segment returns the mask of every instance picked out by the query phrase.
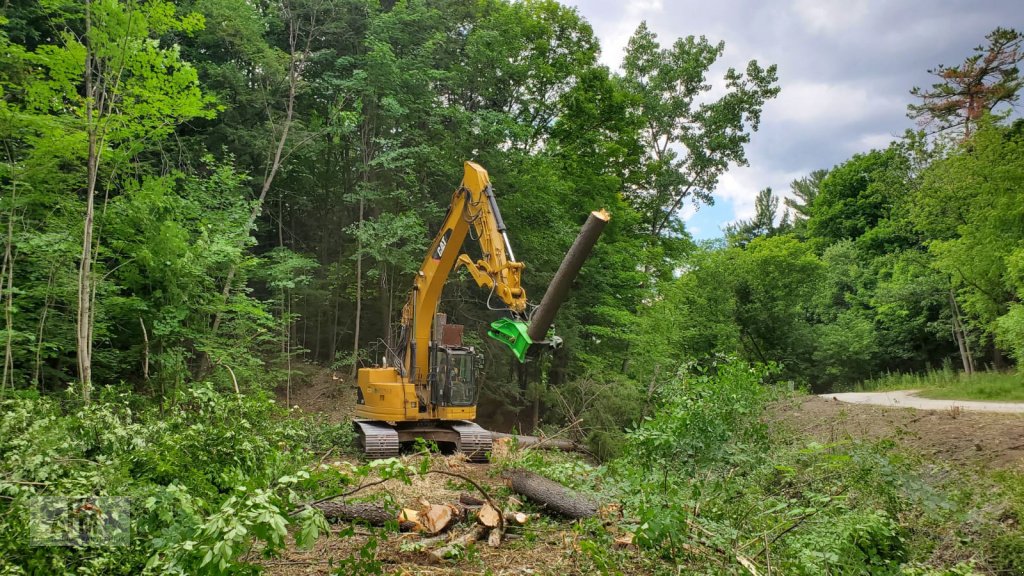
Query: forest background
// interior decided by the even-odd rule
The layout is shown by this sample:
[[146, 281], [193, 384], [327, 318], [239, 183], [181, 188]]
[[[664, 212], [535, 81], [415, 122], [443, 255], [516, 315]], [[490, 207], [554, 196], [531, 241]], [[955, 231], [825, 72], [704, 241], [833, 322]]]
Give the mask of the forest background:
[[[335, 469], [321, 464], [353, 438], [349, 426], [286, 416], [269, 397], [276, 391], [290, 407], [292, 386], [315, 364], [331, 368], [347, 387], [357, 367], [375, 362], [391, 339], [410, 283], [461, 175], [463, 160], [476, 160], [489, 170], [531, 298], [537, 301], [590, 209], [607, 208], [614, 216], [556, 320], [564, 348], [527, 365], [529, 385], [521, 388], [512, 356], [483, 336], [497, 312], [464, 272], [451, 278], [441, 308], [487, 358], [481, 401], [485, 425], [573, 427], [604, 467], [572, 462], [525, 462], [567, 483], [603, 485], [650, 556], [608, 553], [612, 537], [599, 522], [574, 526], [582, 544], [568, 553], [580, 569], [627, 573], [635, 560], [675, 573], [682, 564], [717, 575], [748, 569], [732, 551], [745, 542], [753, 562], [775, 563], [791, 573], [965, 574], [976, 568], [999, 574], [1024, 570], [1020, 531], [1024, 510], [1019, 474], [967, 476], [917, 462], [892, 448], [840, 442], [799, 444], [766, 433], [761, 415], [773, 391], [791, 386], [820, 392], [850, 388], [885, 374], [992, 372], [1021, 390], [1016, 366], [1024, 359], [1024, 125], [1011, 115], [1020, 91], [1021, 34], [998, 27], [961, 63], [937, 66], [934, 86], [908, 89], [908, 113], [922, 125], [885, 149], [868, 151], [795, 180], [786, 202], [765, 188], [752, 219], [734, 224], [721, 241], [693, 242], [680, 217], [684, 204], [714, 202], [715, 185], [730, 166], [743, 165], [766, 103], [786, 88], [774, 65], [757, 62], [711, 77], [726, 44], [701, 37], [661, 40], [642, 24], [630, 39], [619, 71], [601, 65], [594, 31], [576, 11], [552, 1], [360, 0], [26, 0], [5, 2], [0, 13], [0, 300], [3, 367], [0, 376], [0, 568], [11, 573], [49, 573], [72, 565], [80, 573], [252, 573], [255, 561], [328, 531], [322, 517], [300, 505], [377, 475], [408, 478], [413, 472], [397, 461]], [[132, 498], [130, 545], [91, 552], [31, 545], [31, 509], [37, 495], [116, 496]], [[348, 558], [380, 570], [374, 551]]]
[[86, 403], [95, 385], [124, 385], [159, 397], [196, 380], [257, 386], [289, 381], [296, 361], [329, 364], [347, 373], [378, 358], [394, 334], [397, 311], [467, 158], [490, 170], [516, 251], [529, 266], [523, 278], [529, 294], [538, 299], [588, 210], [605, 206], [615, 217], [557, 322], [566, 349], [534, 369], [537, 383], [520, 390], [508, 356], [482, 336], [489, 320], [488, 297], [459, 274], [450, 284], [442, 307], [489, 359], [484, 403], [495, 411], [539, 402], [543, 419], [557, 421], [567, 407], [593, 402], [597, 428], [620, 429], [638, 416], [660, 380], [671, 378], [683, 363], [724, 354], [783, 365], [782, 377], [823, 392], [887, 372], [917, 372], [944, 367], [1005, 369], [1024, 354], [1021, 126], [987, 112], [1017, 100], [1021, 38], [1015, 31], [998, 29], [961, 65], [937, 68], [935, 87], [912, 91], [910, 113], [928, 129], [795, 181], [783, 210], [770, 190], [760, 192], [756, 217], [731, 227], [724, 242], [693, 243], [678, 215], [684, 203], [712, 203], [715, 184], [729, 166], [745, 164], [744, 147], [757, 130], [762, 106], [780, 91], [776, 67], [755, 62], [712, 79], [707, 73], [726, 47], [700, 36], [662, 42], [642, 24], [630, 40], [619, 72], [598, 64], [599, 44], [579, 13], [555, 2], [411, 2], [202, 0], [197, 2], [15, 2], [4, 8], [2, 85], [3, 353], [2, 390], [62, 391], [70, 385]]

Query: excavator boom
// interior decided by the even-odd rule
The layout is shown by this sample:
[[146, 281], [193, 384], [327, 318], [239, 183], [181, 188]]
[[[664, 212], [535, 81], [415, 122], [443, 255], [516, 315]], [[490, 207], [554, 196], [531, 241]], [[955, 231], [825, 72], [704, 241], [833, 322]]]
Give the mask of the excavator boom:
[[[400, 442], [420, 438], [451, 443], [474, 459], [485, 459], [490, 447], [490, 434], [472, 422], [476, 415], [475, 351], [458, 341], [452, 342], [439, 337], [435, 319], [443, 288], [455, 267], [464, 266], [478, 285], [503, 303], [512, 318], [498, 321], [492, 331], [499, 336], [511, 325], [514, 338], [501, 337], [522, 362], [528, 343], [525, 318], [527, 299], [521, 284], [523, 263], [516, 261], [487, 171], [475, 163], [465, 162], [463, 182], [454, 192], [446, 215], [414, 279], [411, 293], [402, 313], [401, 355], [392, 359], [392, 366], [359, 369], [358, 374], [359, 391], [355, 425], [367, 456], [378, 458], [397, 455]], [[480, 257], [475, 260], [461, 250], [470, 231], [479, 243]]]

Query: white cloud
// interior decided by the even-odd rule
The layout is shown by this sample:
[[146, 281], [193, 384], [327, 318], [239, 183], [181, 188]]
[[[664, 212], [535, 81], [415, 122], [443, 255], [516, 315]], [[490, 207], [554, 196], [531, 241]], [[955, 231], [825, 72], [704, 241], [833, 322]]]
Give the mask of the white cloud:
[[869, 133], [862, 135], [854, 141], [850, 143], [849, 150], [853, 153], [866, 152], [872, 149], [884, 149], [888, 147], [890, 143], [897, 137], [890, 133]]
[[757, 191], [769, 185], [778, 195], [788, 194], [789, 182], [819, 168], [827, 168], [846, 160], [851, 154], [884, 147], [913, 122], [905, 117], [910, 88], [935, 81], [926, 71], [939, 63], [956, 64], [995, 27], [1024, 19], [1024, 2], [1003, 0], [901, 0], [789, 0], [779, 3], [750, 0], [718, 0], [709, 3], [692, 0], [563, 0], [578, 7], [601, 41], [602, 62], [614, 70], [619, 67], [628, 39], [642, 20], [646, 20], [664, 47], [687, 35], [705, 35], [712, 41], [725, 40], [726, 52], [707, 77], [714, 88], [701, 102], [721, 94], [720, 75], [728, 65], [740, 69], [753, 57], [763, 65], [778, 64], [782, 93], [764, 107], [761, 126], [746, 148], [751, 167], [731, 168], [714, 192], [719, 204], [695, 217], [691, 207], [679, 211], [689, 228], [695, 225], [710, 231], [718, 225], [713, 221], [752, 217]]
[[785, 85], [777, 99], [768, 103], [765, 108], [765, 117], [773, 121], [812, 125], [827, 124], [837, 126], [853, 124], [868, 118], [882, 115], [895, 109], [900, 110], [906, 105], [902, 100], [888, 96], [872, 93], [865, 87], [847, 83], [828, 83], [813, 81], [795, 81]]
[[821, 34], [833, 34], [846, 31], [864, 22], [869, 13], [869, 4], [864, 0], [795, 0], [792, 5], [794, 11], [802, 22], [812, 31]]
[[[796, 179], [806, 175], [805, 171], [785, 171], [769, 169], [763, 166], [754, 165], [750, 167], [734, 167], [720, 179], [719, 185], [713, 193], [716, 198], [727, 200], [731, 203], [733, 210], [732, 219], [727, 223], [734, 223], [738, 220], [752, 218], [755, 214], [755, 200], [759, 191], [766, 187], [771, 187], [774, 194], [784, 198], [789, 192], [789, 183]], [[782, 211], [782, 204], [780, 200], [780, 216]]]

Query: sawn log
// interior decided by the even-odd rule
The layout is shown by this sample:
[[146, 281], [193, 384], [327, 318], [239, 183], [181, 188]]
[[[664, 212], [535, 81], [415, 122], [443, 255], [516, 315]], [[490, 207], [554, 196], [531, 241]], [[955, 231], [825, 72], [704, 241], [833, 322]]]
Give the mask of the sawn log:
[[379, 504], [371, 503], [351, 503], [326, 501], [314, 504], [315, 507], [323, 511], [325, 518], [348, 521], [359, 520], [375, 526], [381, 526], [396, 519], [396, 514], [392, 511]]
[[576, 519], [585, 518], [597, 513], [597, 505], [587, 497], [549, 479], [524, 469], [515, 469], [506, 473], [511, 489], [537, 503], [545, 505], [549, 510], [570, 518]]
[[568, 452], [578, 452], [587, 453], [586, 449], [582, 446], [569, 440], [554, 438], [544, 438], [536, 436], [507, 434], [493, 431], [491, 433], [492, 439], [496, 440], [508, 438], [516, 440], [518, 447], [525, 448], [556, 450]]
[[610, 214], [603, 209], [591, 213], [573, 244], [564, 257], [539, 304], [532, 314], [527, 334], [533, 342], [540, 342], [544, 340], [558, 312], [579, 272], [605, 226], [610, 218]]

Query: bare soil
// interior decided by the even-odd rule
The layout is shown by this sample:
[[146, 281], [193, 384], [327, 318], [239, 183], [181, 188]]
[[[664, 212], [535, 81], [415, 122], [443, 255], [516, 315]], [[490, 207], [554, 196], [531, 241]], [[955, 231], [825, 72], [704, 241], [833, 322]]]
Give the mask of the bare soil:
[[826, 397], [804, 396], [780, 402], [772, 411], [768, 420], [785, 423], [796, 435], [824, 443], [850, 439], [891, 440], [915, 453], [942, 461], [983, 468], [1024, 470], [1024, 415], [969, 412], [955, 409], [943, 410], [922, 410], [844, 403]]
[[335, 424], [351, 419], [356, 405], [356, 386], [348, 380], [348, 376], [332, 370], [304, 364], [300, 374], [293, 384], [289, 394], [284, 385], [277, 387], [276, 394], [279, 404], [297, 408], [300, 412], [322, 415], [328, 423]]

